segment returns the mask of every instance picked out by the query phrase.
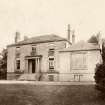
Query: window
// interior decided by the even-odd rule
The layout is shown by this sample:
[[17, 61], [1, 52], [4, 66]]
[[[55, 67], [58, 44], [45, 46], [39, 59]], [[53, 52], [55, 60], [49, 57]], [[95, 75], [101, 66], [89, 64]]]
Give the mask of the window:
[[47, 76], [49, 77], [49, 81], [54, 81], [54, 76], [52, 75]]
[[16, 60], [16, 68], [17, 70], [20, 69], [20, 60]]
[[32, 46], [32, 50], [31, 54], [32, 56], [36, 55], [36, 46]]
[[49, 69], [54, 69], [54, 58], [49, 58]]
[[19, 52], [20, 54], [20, 47], [16, 47], [16, 52]]
[[20, 47], [16, 47], [16, 58], [19, 58], [20, 56]]
[[48, 56], [54, 56], [54, 49], [49, 49]]
[[50, 48], [48, 53], [49, 59], [49, 70], [54, 70], [54, 54], [55, 52], [53, 48], [51, 50]]
[[87, 68], [86, 55], [85, 53], [79, 53], [81, 54], [78, 53], [76, 54], [72, 54], [71, 61], [71, 66], [72, 70], [82, 70]]
[[36, 52], [36, 46], [32, 46], [32, 51]]

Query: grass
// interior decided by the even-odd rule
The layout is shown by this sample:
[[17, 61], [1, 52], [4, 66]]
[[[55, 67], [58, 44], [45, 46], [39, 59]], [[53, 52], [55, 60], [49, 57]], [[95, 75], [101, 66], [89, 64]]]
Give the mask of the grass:
[[38, 85], [22, 85], [4, 84], [0, 84], [0, 105], [105, 105], [105, 100], [100, 98], [98, 95], [98, 92], [95, 90], [94, 85], [90, 85], [74, 86], [56, 86]]

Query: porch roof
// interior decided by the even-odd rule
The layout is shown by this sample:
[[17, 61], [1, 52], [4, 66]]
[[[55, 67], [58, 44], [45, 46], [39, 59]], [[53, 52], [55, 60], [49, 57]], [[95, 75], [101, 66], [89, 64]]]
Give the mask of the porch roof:
[[25, 59], [30, 59], [41, 58], [43, 56], [41, 55], [37, 55], [31, 56], [33, 55], [29, 56], [25, 56]]

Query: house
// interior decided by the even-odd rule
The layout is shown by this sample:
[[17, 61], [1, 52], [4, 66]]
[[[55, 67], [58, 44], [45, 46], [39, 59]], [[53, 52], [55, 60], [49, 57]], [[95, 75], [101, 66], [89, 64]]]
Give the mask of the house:
[[46, 35], [29, 38], [25, 37], [26, 38], [22, 41], [19, 41], [19, 36], [21, 35], [17, 32], [16, 31], [15, 43], [10, 45], [8, 45], [7, 49], [8, 53], [7, 60], [7, 79], [13, 80], [11, 79], [20, 80], [28, 80], [47, 81], [94, 81], [95, 68], [97, 63], [101, 63], [102, 62], [100, 45], [98, 44], [86, 43], [88, 42], [81, 41], [77, 43], [75, 43], [75, 36], [73, 31], [72, 36], [72, 43], [70, 43], [70, 30], [68, 27], [68, 39], [63, 38], [56, 35]]
[[7, 60], [7, 79], [12, 80], [12, 79], [21, 80], [43, 80], [47, 81], [51, 80], [52, 81], [58, 81], [59, 79], [59, 50], [65, 48], [67, 43], [70, 44], [70, 43], [67, 39], [59, 37], [60, 36], [54, 35], [48, 35], [38, 36], [30, 38], [26, 38], [22, 41], [19, 41], [19, 36], [20, 36], [18, 32], [16, 32], [15, 43], [7, 46], [8, 53]]
[[59, 51], [59, 72], [60, 76], [59, 74], [60, 81], [94, 81], [95, 68], [97, 63], [101, 63], [102, 61], [100, 49], [100, 46], [97, 44], [87, 43], [83, 41], [81, 41], [77, 43], [72, 45], [68, 48], [65, 48]]

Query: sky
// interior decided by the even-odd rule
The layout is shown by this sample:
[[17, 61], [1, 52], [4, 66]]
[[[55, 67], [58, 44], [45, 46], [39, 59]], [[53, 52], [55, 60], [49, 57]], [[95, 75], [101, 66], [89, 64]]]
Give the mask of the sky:
[[21, 40], [25, 36], [31, 37], [41, 35], [52, 34], [56, 34], [62, 37], [66, 38], [67, 36], [67, 25], [70, 24], [72, 30], [75, 30], [76, 39], [77, 41], [82, 40], [88, 40], [90, 36], [91, 36], [98, 33], [100, 31], [102, 35], [102, 37], [105, 37], [105, 0], [0, 0], [0, 51], [4, 48], [9, 44], [14, 43], [15, 32], [17, 31], [20, 32], [21, 36]]

